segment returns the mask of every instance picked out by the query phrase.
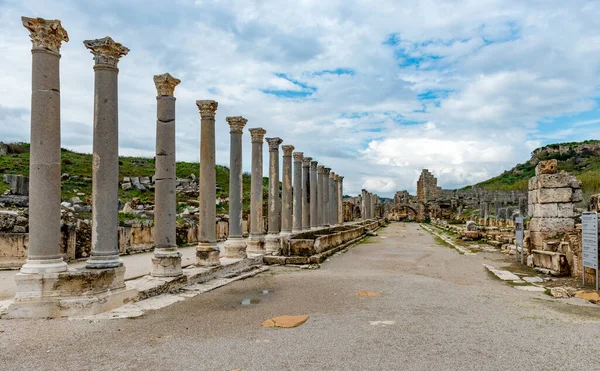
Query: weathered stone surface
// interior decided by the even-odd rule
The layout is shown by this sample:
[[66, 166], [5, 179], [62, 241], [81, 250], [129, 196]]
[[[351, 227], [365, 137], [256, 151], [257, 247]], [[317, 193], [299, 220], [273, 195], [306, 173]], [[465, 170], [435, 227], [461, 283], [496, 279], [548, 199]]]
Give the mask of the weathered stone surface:
[[540, 161], [538, 164], [535, 169], [536, 176], [538, 176], [541, 174], [553, 174], [557, 172], [557, 160], [555, 159], [550, 159], [552, 160]]
[[309, 316], [303, 315], [297, 316], [280, 316], [269, 319], [263, 322], [262, 325], [264, 327], [272, 327], [291, 328], [299, 326], [305, 323], [309, 318]]
[[[531, 196], [531, 190], [532, 191], [538, 189], [538, 179], [535, 175], [534, 177], [530, 178], [528, 182], [528, 189], [530, 192], [530, 196]], [[530, 201], [529, 202], [531, 203], [531, 197], [530, 197], [529, 196]]]
[[538, 203], [567, 203], [572, 201], [573, 192], [571, 188], [550, 188], [546, 189], [538, 189]]
[[553, 297], [558, 298], [567, 298], [571, 297], [571, 296], [567, 290], [565, 288], [561, 287], [554, 287], [550, 289], [550, 293]]
[[577, 203], [583, 201], [583, 193], [581, 189], [575, 189], [574, 188], [570, 202]]
[[467, 221], [466, 224], [466, 231], [476, 231], [476, 225], [474, 221]]
[[560, 205], [556, 203], [540, 204], [539, 203], [533, 205], [533, 210], [532, 215], [533, 217], [550, 218], [554, 218], [558, 217], [558, 205]]
[[573, 205], [570, 203], [560, 203], [562, 204], [557, 204], [557, 215], [558, 217], [567, 218], [571, 218], [575, 216]]
[[568, 232], [574, 230], [575, 224], [573, 219], [569, 218], [533, 218], [530, 222], [530, 231], [549, 232]]
[[538, 182], [538, 188], [570, 188], [570, 184], [573, 177], [567, 173], [556, 173], [554, 174], [541, 174], [536, 177]]
[[10, 189], [10, 193], [14, 195], [29, 195], [29, 178], [22, 175], [12, 174], [4, 174], [3, 179], [5, 183], [9, 184]]

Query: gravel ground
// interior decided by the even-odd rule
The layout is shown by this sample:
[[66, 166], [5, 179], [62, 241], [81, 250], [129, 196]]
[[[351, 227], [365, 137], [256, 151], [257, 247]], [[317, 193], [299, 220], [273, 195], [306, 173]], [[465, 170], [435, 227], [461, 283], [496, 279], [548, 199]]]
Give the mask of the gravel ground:
[[[456, 250], [438, 244], [416, 224], [395, 223], [341, 255], [333, 257], [317, 270], [277, 268], [253, 278], [235, 283], [150, 313], [138, 319], [102, 321], [40, 320], [0, 320], [0, 363], [5, 370], [373, 370], [518, 370], [600, 369], [600, 308], [579, 306], [551, 298], [544, 294], [520, 291], [491, 277], [481, 263], [500, 264], [502, 258], [493, 254], [459, 255]], [[302, 326], [292, 329], [262, 328], [260, 322], [273, 316], [307, 314], [311, 318]], [[377, 297], [356, 296], [358, 290], [372, 291], [382, 295]], [[248, 298], [253, 304], [241, 305]]]

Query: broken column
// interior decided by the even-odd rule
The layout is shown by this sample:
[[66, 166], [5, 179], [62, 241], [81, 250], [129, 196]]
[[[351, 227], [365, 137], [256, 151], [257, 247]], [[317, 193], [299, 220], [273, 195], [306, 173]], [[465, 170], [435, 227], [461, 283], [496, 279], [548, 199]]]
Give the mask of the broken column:
[[283, 152], [283, 164], [282, 187], [282, 199], [281, 222], [281, 234], [291, 234], [293, 222], [293, 207], [292, 172], [293, 174], [292, 165], [292, 154], [295, 147], [291, 145], [285, 145], [281, 147]]
[[215, 157], [216, 153], [215, 140], [215, 114], [219, 104], [213, 100], [197, 100], [196, 103], [199, 109], [201, 117], [200, 148], [199, 198], [199, 207], [200, 211], [199, 220], [199, 243], [196, 249], [196, 264], [200, 266], [213, 266], [220, 265], [219, 254], [216, 238], [216, 180]]
[[302, 232], [302, 170], [303, 152], [294, 152], [293, 155], [294, 162], [293, 197], [293, 233]]
[[253, 128], [249, 130], [251, 134], [252, 150], [251, 179], [250, 223], [250, 234], [247, 243], [247, 254], [264, 254], [264, 233], [262, 223], [263, 213], [262, 215], [263, 207], [262, 203], [263, 187], [263, 143], [266, 132], [263, 128]]
[[61, 238], [61, 163], [60, 92], [59, 67], [61, 42], [68, 42], [68, 37], [59, 20], [50, 20], [22, 17], [22, 23], [29, 32], [33, 44], [32, 51], [32, 75], [30, 161], [29, 202], [29, 244], [27, 259], [16, 279], [18, 285], [20, 277], [24, 279], [30, 274], [41, 274], [67, 271], [67, 265], [63, 260], [60, 248]]
[[325, 227], [330, 226], [330, 198], [329, 191], [330, 189], [329, 184], [329, 180], [331, 168], [324, 168], [323, 181], [323, 223]]
[[167, 73], [154, 76], [154, 81], [157, 91], [157, 128], [156, 132], [155, 185], [154, 233], [155, 248], [152, 260], [152, 276], [178, 276], [182, 274], [181, 263], [181, 253], [177, 250], [176, 237], [176, 195], [175, 191], [176, 168], [175, 111], [175, 104], [174, 89], [181, 81]]
[[85, 47], [89, 49], [94, 56], [95, 63], [94, 68], [95, 75], [94, 92], [94, 116], [92, 178], [92, 246], [91, 255], [86, 264], [86, 268], [114, 268], [122, 266], [122, 260], [119, 256], [118, 235], [118, 199], [119, 177], [118, 138], [118, 70], [117, 65], [120, 58], [128, 53], [129, 49], [114, 41], [109, 36], [102, 39], [88, 40], [84, 41]]
[[313, 158], [309, 157], [304, 157], [302, 164], [302, 230], [310, 230], [310, 197], [311, 193], [310, 182], [310, 164]]
[[310, 190], [311, 188], [310, 197], [310, 226], [312, 230], [318, 228], [318, 200], [318, 182], [317, 173], [318, 161], [311, 161], [310, 174]]
[[265, 138], [269, 145], [269, 162], [268, 205], [268, 233], [265, 240], [265, 251], [267, 254], [278, 255], [280, 248], [280, 231], [279, 216], [281, 211], [281, 207], [279, 195], [279, 145], [284, 141], [280, 138], [276, 137], [274, 138]]
[[364, 189], [362, 189], [361, 192], [361, 218], [363, 221], [367, 219], [367, 201], [366, 203], [367, 195], [367, 191]]
[[319, 165], [321, 166], [317, 166], [317, 176], [318, 174], [317, 183], [317, 200], [318, 204], [317, 211], [317, 222], [319, 228], [324, 226], [323, 214], [324, 206], [324, 196], [323, 185], [324, 175], [325, 169], [323, 165]]
[[243, 192], [242, 185], [242, 139], [243, 129], [248, 120], [240, 116], [228, 117], [226, 119], [230, 127], [230, 168], [229, 191], [229, 234], [224, 246], [224, 257], [229, 258], [244, 258], [247, 256], [246, 251], [246, 243], [243, 238], [242, 229], [242, 196]]
[[338, 224], [341, 224], [340, 225], [344, 223], [343, 214], [343, 181], [344, 177], [338, 175], [337, 182], [337, 214]]

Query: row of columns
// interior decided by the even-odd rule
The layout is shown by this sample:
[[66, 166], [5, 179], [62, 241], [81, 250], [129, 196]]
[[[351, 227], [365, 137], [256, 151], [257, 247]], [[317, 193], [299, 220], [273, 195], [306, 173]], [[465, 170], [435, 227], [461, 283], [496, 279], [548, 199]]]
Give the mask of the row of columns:
[[377, 207], [380, 203], [380, 199], [378, 195], [371, 193], [364, 189], [362, 189], [361, 198], [361, 219], [365, 220], [375, 218], [380, 216], [377, 212]]

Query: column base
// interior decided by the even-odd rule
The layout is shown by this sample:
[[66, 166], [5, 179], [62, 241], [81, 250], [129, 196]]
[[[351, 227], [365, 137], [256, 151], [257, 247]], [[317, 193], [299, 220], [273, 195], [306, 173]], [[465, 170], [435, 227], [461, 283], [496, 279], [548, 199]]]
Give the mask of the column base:
[[115, 255], [109, 255], [105, 256], [99, 255], [94, 255], [93, 251], [91, 256], [86, 262], [86, 269], [100, 269], [117, 268], [123, 266], [123, 262], [117, 252]]
[[27, 260], [25, 264], [21, 268], [20, 273], [27, 274], [34, 274], [55, 273], [64, 272], [68, 270], [67, 263], [61, 258], [56, 259], [40, 260]]
[[219, 254], [220, 252], [216, 244], [211, 242], [204, 242], [199, 244], [196, 248], [196, 265], [201, 266], [216, 266], [220, 265]]
[[224, 248], [224, 253], [223, 257], [228, 258], [232, 258], [236, 259], [239, 258], [243, 259], [247, 257], [246, 250], [246, 241], [241, 237], [236, 238], [229, 238], [225, 241]]
[[73, 269], [58, 273], [38, 273], [34, 274], [18, 273], [15, 277], [17, 292], [13, 303], [9, 306], [6, 318], [56, 318], [68, 316], [75, 316], [92, 315], [113, 309], [135, 299], [138, 290], [126, 288], [124, 281], [125, 267], [104, 269]]
[[277, 234], [268, 234], [266, 235], [264, 249], [265, 247], [265, 254], [270, 255], [280, 255], [281, 249], [281, 237], [279, 233]]
[[247, 245], [246, 252], [248, 256], [253, 255], [265, 255], [265, 238], [262, 234], [260, 235], [250, 235], [247, 241]]
[[155, 277], [177, 277], [183, 275], [181, 264], [181, 254], [176, 249], [165, 251], [162, 249], [155, 249], [154, 255], [152, 258], [152, 266], [151, 275]]

